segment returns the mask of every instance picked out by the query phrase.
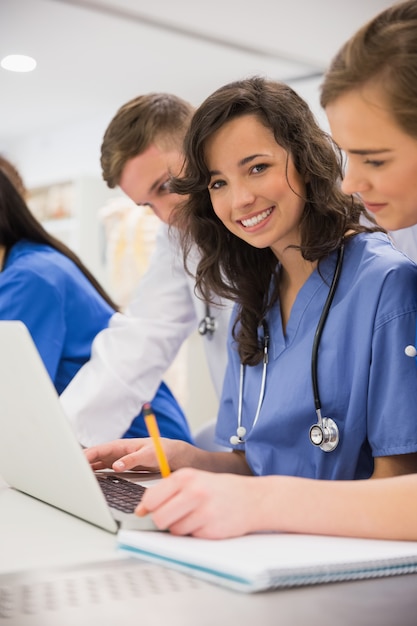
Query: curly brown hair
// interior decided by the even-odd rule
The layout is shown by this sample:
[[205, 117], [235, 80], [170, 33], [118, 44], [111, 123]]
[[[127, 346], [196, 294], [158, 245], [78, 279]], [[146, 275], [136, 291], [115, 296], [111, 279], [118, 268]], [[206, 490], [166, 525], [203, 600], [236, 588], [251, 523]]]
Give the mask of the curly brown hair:
[[[253, 114], [273, 132], [275, 139], [291, 156], [298, 172], [307, 181], [305, 205], [300, 227], [301, 242], [300, 249], [302, 256], [309, 261], [320, 261], [339, 248], [347, 232], [351, 234], [367, 231], [384, 230], [377, 226], [358, 199], [343, 194], [340, 188], [343, 160], [340, 151], [326, 132], [320, 128], [306, 102], [288, 85], [255, 76], [223, 86], [206, 99], [195, 112], [184, 142], [185, 165], [184, 172], [172, 181], [172, 191], [189, 196], [175, 214], [175, 224], [180, 229], [185, 265], [191, 248], [196, 243], [201, 255], [196, 274], [196, 291], [209, 302], [213, 293], [239, 303], [238, 310], [233, 330], [242, 363], [254, 365], [262, 359], [262, 349], [258, 341], [257, 330], [269, 309], [279, 300], [278, 261], [270, 248], [260, 249], [253, 247], [227, 230], [213, 210], [208, 189], [210, 177], [205, 161], [205, 141], [227, 122], [239, 116]], [[370, 221], [371, 225], [361, 224], [362, 217]]]

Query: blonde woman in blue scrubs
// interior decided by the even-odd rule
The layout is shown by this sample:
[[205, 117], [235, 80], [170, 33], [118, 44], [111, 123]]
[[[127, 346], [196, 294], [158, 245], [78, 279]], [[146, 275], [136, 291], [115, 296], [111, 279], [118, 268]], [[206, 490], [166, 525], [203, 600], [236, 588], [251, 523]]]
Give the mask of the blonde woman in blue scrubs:
[[[17, 190], [17, 184], [21, 179], [10, 163], [2, 158], [0, 162], [0, 320], [21, 320], [28, 328], [58, 393], [61, 394], [83, 364], [90, 359], [92, 341], [100, 331], [107, 327], [111, 318], [117, 310], [117, 306], [75, 254], [61, 242], [50, 235], [36, 219], [26, 205], [21, 189]], [[158, 418], [161, 431], [168, 437], [192, 442], [192, 437], [184, 413], [167, 385], [162, 382], [152, 402], [153, 409]], [[145, 436], [147, 431], [140, 408], [123, 437]], [[94, 435], [100, 439], [100, 431]]]

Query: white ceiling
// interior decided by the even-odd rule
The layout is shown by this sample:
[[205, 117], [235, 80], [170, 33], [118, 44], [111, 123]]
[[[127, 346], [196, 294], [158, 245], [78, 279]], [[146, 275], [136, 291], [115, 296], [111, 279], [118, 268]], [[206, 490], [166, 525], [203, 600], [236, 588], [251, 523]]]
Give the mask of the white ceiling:
[[33, 55], [39, 61], [36, 71], [29, 74], [16, 74], [0, 69], [0, 144], [19, 136], [108, 113], [109, 119], [121, 104], [140, 93], [152, 91], [171, 91], [196, 104], [217, 87], [229, 81], [253, 74], [260, 74], [291, 82], [294, 86], [318, 82], [321, 73], [340, 44], [366, 20], [394, 2], [383, 0], [219, 0], [154, 0], [146, 2], [137, 0], [0, 0], [0, 58], [13, 52]]

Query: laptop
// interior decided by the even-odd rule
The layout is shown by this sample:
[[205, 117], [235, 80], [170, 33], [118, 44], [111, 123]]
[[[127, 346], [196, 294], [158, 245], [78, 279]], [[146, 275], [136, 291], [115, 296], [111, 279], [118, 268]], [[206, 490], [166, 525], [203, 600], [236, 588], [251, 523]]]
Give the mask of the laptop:
[[[0, 474], [9, 486], [110, 532], [116, 533], [121, 528], [156, 530], [150, 516], [141, 518], [133, 514], [134, 508], [141, 498], [147, 486], [126, 480], [112, 472], [93, 472], [64, 412], [57, 393], [27, 327], [21, 321], [0, 321]], [[135, 491], [131, 506], [116, 504], [114, 498], [121, 494], [121, 490]], [[114, 493], [105, 495], [101, 483], [106, 487], [105, 491]], [[121, 499], [125, 501], [129, 494], [124, 494]], [[106, 498], [112, 499], [110, 505]]]

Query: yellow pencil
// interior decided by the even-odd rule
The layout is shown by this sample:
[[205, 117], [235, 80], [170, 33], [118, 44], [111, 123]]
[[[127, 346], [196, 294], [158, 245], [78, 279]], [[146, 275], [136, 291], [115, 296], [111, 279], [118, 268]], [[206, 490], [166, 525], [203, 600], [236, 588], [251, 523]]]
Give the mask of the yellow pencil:
[[153, 441], [159, 466], [162, 477], [166, 477], [170, 475], [170, 468], [161, 442], [159, 430], [156, 419], [151, 407], [150, 403], [145, 403], [143, 406], [143, 411], [145, 422], [149, 435]]

